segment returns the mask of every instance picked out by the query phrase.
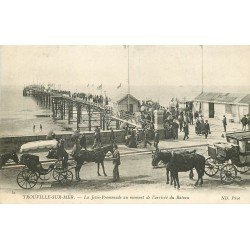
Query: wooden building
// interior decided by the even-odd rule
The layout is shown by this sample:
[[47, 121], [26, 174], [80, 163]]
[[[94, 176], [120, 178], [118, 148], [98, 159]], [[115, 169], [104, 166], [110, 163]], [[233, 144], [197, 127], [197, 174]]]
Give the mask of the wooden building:
[[140, 111], [140, 104], [139, 100], [135, 98], [135, 97], [130, 94], [126, 94], [126, 95], [119, 99], [118, 99], [117, 103], [119, 112], [124, 111], [128, 111], [132, 114]]
[[250, 94], [236, 93], [221, 93], [203, 92], [194, 99], [194, 106], [197, 110], [201, 112], [204, 117], [211, 118], [215, 118], [222, 119], [225, 114], [229, 121], [234, 122], [240, 122], [241, 118], [245, 115], [250, 114]]

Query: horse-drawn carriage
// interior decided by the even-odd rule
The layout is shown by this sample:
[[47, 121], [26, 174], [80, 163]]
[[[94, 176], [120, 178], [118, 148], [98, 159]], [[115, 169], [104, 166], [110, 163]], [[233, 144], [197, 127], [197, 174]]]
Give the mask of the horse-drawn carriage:
[[52, 178], [62, 184], [69, 184], [73, 179], [73, 174], [69, 168], [63, 166], [61, 159], [56, 159], [54, 163], [50, 163], [48, 167], [44, 167], [45, 164], [40, 162], [39, 156], [29, 153], [31, 152], [35, 152], [46, 149], [56, 148], [57, 142], [56, 140], [51, 140], [47, 141], [42, 141], [30, 142], [23, 145], [20, 150], [21, 153], [25, 153], [20, 157], [20, 164], [24, 165], [24, 167], [17, 176], [17, 183], [21, 188], [26, 189], [30, 189], [36, 186], [39, 181], [44, 181], [50, 179], [51, 175], [54, 177]]
[[[103, 174], [107, 177], [104, 166], [104, 159], [113, 159], [111, 158], [113, 151], [113, 145], [107, 145], [90, 150], [81, 150], [75, 154], [71, 160], [74, 166], [70, 167], [68, 166], [73, 165], [68, 162], [68, 154], [63, 147], [58, 151], [58, 140], [48, 140], [46, 141], [42, 141], [30, 142], [23, 145], [20, 150], [21, 153], [26, 153], [21, 156], [20, 163], [25, 166], [17, 176], [17, 182], [20, 187], [26, 189], [30, 189], [36, 186], [36, 185], [40, 179], [42, 181], [47, 180], [52, 176], [57, 181], [62, 184], [70, 184], [73, 179], [73, 174], [71, 170], [74, 169], [75, 173], [76, 180], [80, 181], [80, 170], [83, 165], [89, 162], [95, 162], [97, 165], [97, 173], [99, 177], [101, 175], [99, 171], [100, 165], [102, 166]], [[56, 160], [46, 168], [43, 167], [44, 163], [42, 164], [39, 160], [39, 156], [32, 154], [28, 154], [25, 152], [33, 152], [39, 150], [46, 150], [50, 149], [47, 158]]]
[[226, 136], [227, 142], [214, 143], [214, 145], [208, 146], [208, 152], [209, 158], [206, 159], [205, 173], [211, 177], [215, 175], [220, 171], [220, 177], [223, 184], [229, 184], [235, 181], [236, 177], [237, 177], [237, 173], [247, 173], [250, 169], [250, 131], [245, 132], [241, 132], [227, 133]]

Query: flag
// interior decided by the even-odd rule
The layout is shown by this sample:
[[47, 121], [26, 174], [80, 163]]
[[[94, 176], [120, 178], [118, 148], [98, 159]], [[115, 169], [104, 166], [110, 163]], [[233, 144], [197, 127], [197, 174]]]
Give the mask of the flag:
[[121, 88], [121, 82], [117, 87], [117, 89]]
[[97, 85], [97, 90], [101, 90], [102, 89], [102, 85], [101, 83], [98, 87]]

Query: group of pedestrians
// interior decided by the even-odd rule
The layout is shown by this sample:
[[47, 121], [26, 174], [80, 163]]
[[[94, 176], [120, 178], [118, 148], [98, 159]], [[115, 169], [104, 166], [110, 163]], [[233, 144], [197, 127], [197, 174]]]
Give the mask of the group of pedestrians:
[[64, 90], [60, 90], [54, 89], [50, 87], [49, 86], [46, 90], [45, 87], [41, 85], [39, 88], [44, 91], [50, 92], [53, 93], [58, 94], [69, 97], [75, 98], [79, 98], [87, 102], [92, 102], [97, 104], [101, 104], [108, 105], [110, 100], [111, 99], [107, 96], [104, 97], [103, 95], [95, 95], [90, 93], [88, 94], [83, 92], [79, 92], [75, 91], [74, 93], [71, 93], [71, 91]]
[[242, 127], [242, 131], [250, 130], [250, 114], [246, 115], [244, 115], [241, 120]]
[[[250, 114], [246, 115], [244, 115], [241, 119], [240, 121], [242, 126], [242, 131], [250, 130]], [[224, 132], [227, 132], [227, 119], [225, 115], [223, 115], [222, 123], [223, 125]]]
[[197, 116], [199, 117], [196, 116], [195, 127], [195, 131], [197, 135], [205, 135], [205, 138], [209, 137], [208, 136], [208, 134], [211, 134], [210, 126], [207, 119], [206, 121], [202, 115]]
[[142, 143], [142, 147], [145, 148], [149, 145], [150, 146], [152, 146], [152, 144], [150, 140], [154, 139], [154, 143], [153, 143], [155, 147], [158, 147], [159, 139], [159, 134], [157, 130], [155, 130], [151, 127], [144, 127], [144, 128], [140, 130], [137, 128], [129, 128], [129, 126], [126, 126], [125, 129], [125, 145], [130, 148], [136, 148], [138, 147], [140, 143]]
[[74, 98], [79, 98], [83, 100], [83, 101], [95, 103], [95, 104], [108, 105], [110, 100], [111, 99], [106, 96], [105, 97], [102, 95], [97, 95], [89, 94], [81, 92], [81, 93], [76, 92], [74, 93], [73, 93], [71, 97]]
[[[36, 126], [37, 125], [33, 124], [33, 132], [36, 132]], [[41, 123], [39, 127], [40, 128], [40, 132], [42, 132], [43, 128]]]

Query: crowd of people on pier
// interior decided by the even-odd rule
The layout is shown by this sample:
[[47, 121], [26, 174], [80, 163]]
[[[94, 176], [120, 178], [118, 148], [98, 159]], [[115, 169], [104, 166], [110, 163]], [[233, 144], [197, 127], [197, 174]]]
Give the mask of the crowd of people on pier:
[[100, 95], [90, 93], [78, 92], [76, 91], [72, 93], [71, 91], [63, 90], [56, 89], [48, 87], [47, 89], [42, 85], [34, 85], [34, 87], [38, 88], [43, 91], [45, 91], [56, 94], [73, 98], [78, 98], [86, 102], [89, 102], [94, 103], [98, 105], [109, 105], [109, 103], [111, 99], [107, 96], [105, 95], [104, 97], [101, 93]]
[[62, 90], [51, 89], [49, 92], [61, 95], [70, 97], [71, 96], [71, 92], [70, 91]]
[[110, 99], [108, 96], [98, 95], [83, 93], [84, 92], [77, 93], [79, 92], [74, 92], [71, 97], [73, 98], [77, 98], [81, 99], [86, 102], [89, 102], [94, 103], [98, 105], [107, 105], [105, 106], [109, 105]]

